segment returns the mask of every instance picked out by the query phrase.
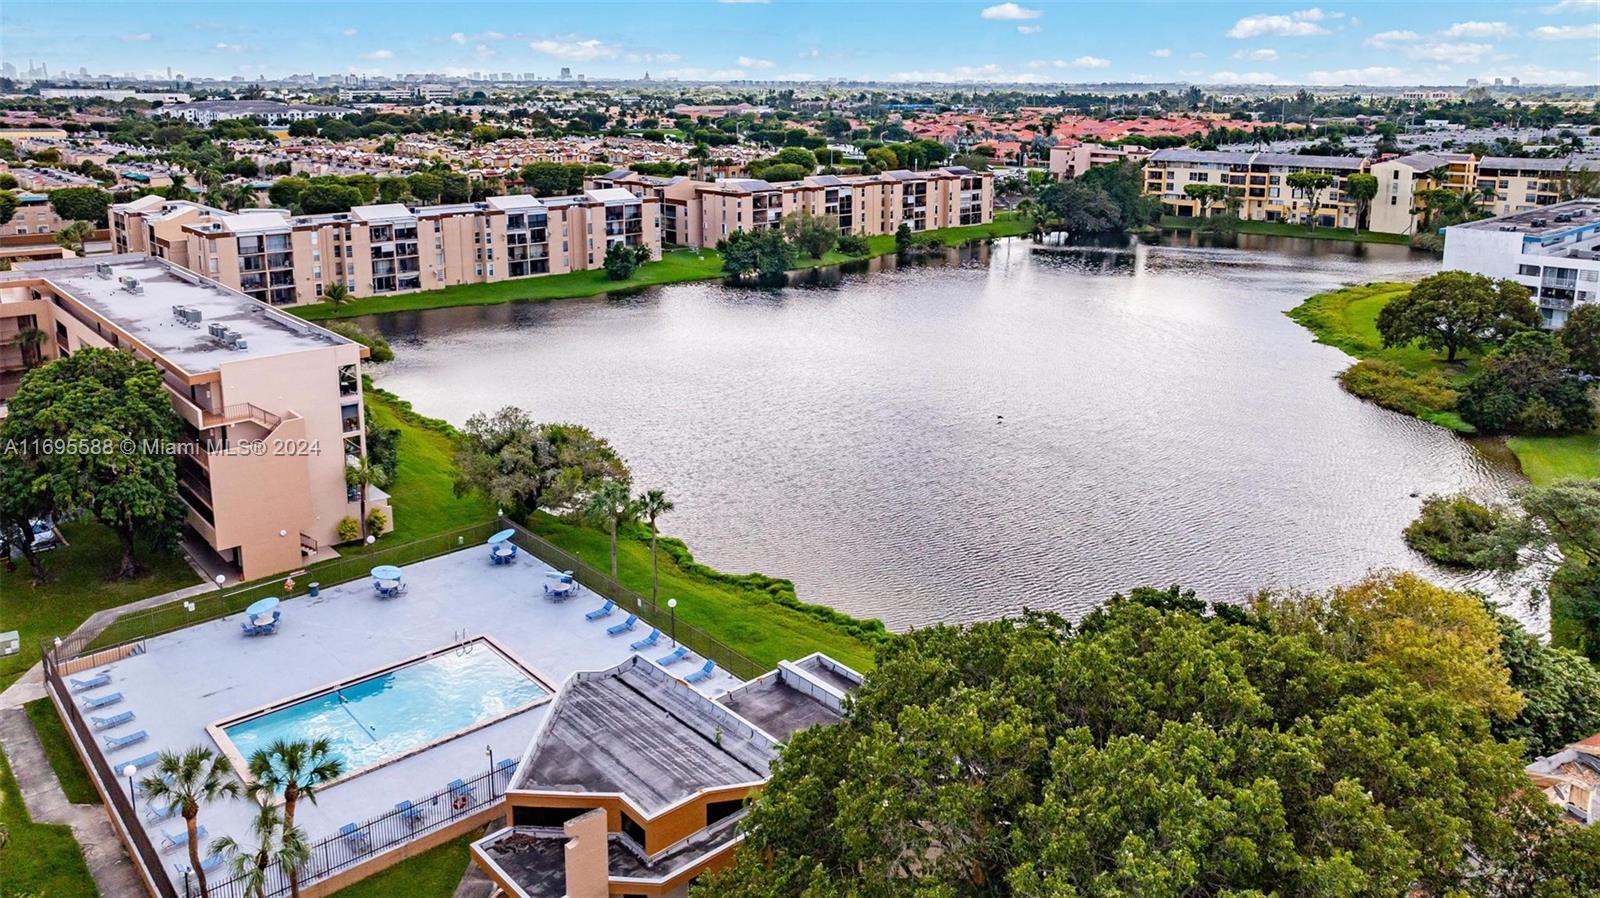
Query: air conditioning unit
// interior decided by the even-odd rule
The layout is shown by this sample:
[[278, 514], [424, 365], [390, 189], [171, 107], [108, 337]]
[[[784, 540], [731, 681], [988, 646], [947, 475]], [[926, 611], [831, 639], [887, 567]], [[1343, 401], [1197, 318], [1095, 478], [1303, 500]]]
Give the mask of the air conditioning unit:
[[213, 323], [207, 327], [208, 334], [215, 339], [220, 340], [225, 340], [229, 332], [227, 328], [221, 324]]
[[125, 276], [120, 278], [120, 282], [125, 291], [131, 294], [138, 295], [143, 293], [142, 286], [138, 280], [130, 276]]
[[95, 268], [96, 274], [103, 279], [111, 279], [113, 276], [113, 269], [109, 264], [103, 263], [96, 263]]

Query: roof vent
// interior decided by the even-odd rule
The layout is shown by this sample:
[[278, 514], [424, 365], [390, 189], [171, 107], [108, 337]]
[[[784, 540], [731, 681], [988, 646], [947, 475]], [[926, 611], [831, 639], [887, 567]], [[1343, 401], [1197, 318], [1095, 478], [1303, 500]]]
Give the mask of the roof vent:
[[108, 263], [97, 263], [95, 266], [95, 273], [103, 279], [111, 279], [113, 276], [113, 269]]

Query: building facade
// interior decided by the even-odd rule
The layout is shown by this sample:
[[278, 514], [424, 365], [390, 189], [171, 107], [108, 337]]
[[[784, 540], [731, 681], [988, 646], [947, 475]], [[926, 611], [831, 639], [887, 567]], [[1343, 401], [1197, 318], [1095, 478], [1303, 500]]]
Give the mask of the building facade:
[[197, 102], [177, 103], [153, 108], [144, 113], [151, 117], [179, 119], [204, 127], [219, 121], [237, 119], [255, 119], [271, 124], [278, 124], [322, 117], [338, 118], [356, 112], [352, 108], [333, 106], [289, 104], [275, 101], [257, 100], [206, 100]]
[[[177, 458], [178, 488], [189, 527], [243, 580], [296, 570], [337, 542], [340, 520], [360, 515], [360, 496], [347, 485], [345, 471], [351, 461], [365, 457], [362, 361], [369, 352], [361, 345], [259, 303], [249, 297], [164, 260], [131, 254], [30, 263], [0, 274], [0, 333], [35, 327], [47, 337], [34, 360], [3, 359], [6, 366], [36, 364], [90, 347], [115, 348], [157, 365], [183, 429], [170, 450]], [[366, 507], [383, 510], [390, 530], [394, 519], [382, 490], [370, 489]], [[16, 371], [0, 371], [0, 383], [15, 391]]]
[[1600, 302], [1600, 198], [1587, 198], [1445, 228], [1444, 268], [1462, 270], [1514, 281], [1529, 288], [1548, 328], [1562, 327], [1575, 304]]
[[1492, 214], [1499, 216], [1532, 210], [1558, 203], [1568, 194], [1567, 181], [1577, 171], [1600, 171], [1600, 160], [1579, 158], [1569, 159], [1539, 159], [1487, 156], [1478, 161], [1476, 176], [1477, 187], [1487, 197], [1492, 193]]
[[1135, 145], [1121, 146], [1108, 146], [1090, 143], [1051, 146], [1048, 164], [1051, 177], [1056, 180], [1070, 180], [1081, 176], [1092, 168], [1129, 161], [1141, 161], [1151, 156], [1152, 150]]
[[1469, 154], [1440, 153], [1436, 154], [1414, 154], [1388, 159], [1372, 164], [1369, 172], [1379, 180], [1378, 192], [1371, 202], [1367, 228], [1376, 232], [1399, 234], [1415, 234], [1425, 219], [1426, 201], [1418, 195], [1430, 190], [1447, 189], [1463, 194], [1476, 189], [1476, 158]]
[[[1164, 213], [1181, 217], [1204, 217], [1222, 212], [1227, 205], [1219, 201], [1205, 202], [1186, 193], [1187, 185], [1220, 185], [1233, 188], [1240, 216], [1243, 220], [1317, 224], [1321, 227], [1355, 228], [1358, 206], [1344, 191], [1346, 176], [1366, 171], [1366, 161], [1357, 157], [1319, 156], [1280, 153], [1211, 151], [1171, 147], [1153, 152], [1145, 166], [1145, 193], [1160, 198]], [[1303, 172], [1316, 172], [1331, 175], [1333, 182], [1314, 197], [1303, 195], [1289, 184], [1289, 175]]]

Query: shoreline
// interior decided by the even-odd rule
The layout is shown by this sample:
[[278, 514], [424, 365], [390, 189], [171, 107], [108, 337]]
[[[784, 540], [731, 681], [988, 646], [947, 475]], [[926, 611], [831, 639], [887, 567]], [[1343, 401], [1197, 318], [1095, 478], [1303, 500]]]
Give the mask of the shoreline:
[[[1358, 233], [1350, 229], [1330, 228], [1307, 229], [1302, 226], [1279, 222], [1240, 221], [1234, 230], [1215, 232], [1220, 235], [1235, 234], [1273, 236], [1321, 240], [1336, 240], [1349, 242], [1404, 246], [1410, 246], [1410, 236], [1367, 231]], [[1200, 231], [1205, 220], [1162, 215], [1155, 228], [1193, 232]]]

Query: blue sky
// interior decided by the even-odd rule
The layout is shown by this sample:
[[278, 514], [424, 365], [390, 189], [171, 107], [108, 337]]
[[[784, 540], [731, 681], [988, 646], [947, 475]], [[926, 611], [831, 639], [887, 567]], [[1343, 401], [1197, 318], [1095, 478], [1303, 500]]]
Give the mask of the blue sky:
[[168, 66], [187, 75], [268, 77], [292, 73], [516, 72], [551, 77], [564, 65], [587, 75], [725, 80], [830, 78], [1047, 82], [1149, 81], [1406, 84], [1462, 83], [1468, 78], [1519, 77], [1526, 83], [1600, 83], [1600, 1], [1376, 3], [1162, 2], [792, 2], [788, 1], [523, 3], [421, 2], [119, 2], [5, 0], [0, 6], [0, 58], [24, 69], [29, 59], [59, 71], [163, 73]]

